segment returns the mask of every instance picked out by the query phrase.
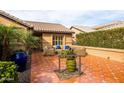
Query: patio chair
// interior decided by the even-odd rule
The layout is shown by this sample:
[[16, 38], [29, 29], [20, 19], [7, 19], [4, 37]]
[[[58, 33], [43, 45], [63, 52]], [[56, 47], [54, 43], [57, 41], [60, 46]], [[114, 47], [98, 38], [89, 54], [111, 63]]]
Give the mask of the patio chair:
[[62, 49], [60, 45], [56, 45], [55, 47], [55, 51], [58, 55], [62, 50]]

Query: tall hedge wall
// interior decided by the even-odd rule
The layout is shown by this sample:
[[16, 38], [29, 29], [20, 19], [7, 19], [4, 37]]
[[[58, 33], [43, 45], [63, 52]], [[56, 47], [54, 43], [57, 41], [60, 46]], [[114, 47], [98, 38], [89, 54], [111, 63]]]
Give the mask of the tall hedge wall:
[[77, 41], [76, 39], [78, 45], [89, 46], [98, 47], [109, 48], [124, 49], [124, 28], [118, 28], [114, 29], [101, 31], [92, 32], [88, 33], [82, 33], [77, 35], [76, 37]]

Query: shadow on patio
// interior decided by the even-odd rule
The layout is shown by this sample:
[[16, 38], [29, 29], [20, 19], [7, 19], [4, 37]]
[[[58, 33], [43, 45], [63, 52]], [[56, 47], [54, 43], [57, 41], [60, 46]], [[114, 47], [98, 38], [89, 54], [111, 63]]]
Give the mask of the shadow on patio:
[[32, 55], [31, 75], [31, 82], [42, 83], [64, 83], [62, 82], [69, 83], [109, 83], [124, 82], [124, 64], [123, 62], [119, 62], [113, 61], [99, 57], [91, 55], [89, 55], [84, 58], [82, 58], [82, 70], [85, 74], [80, 76], [80, 77], [71, 78], [66, 80], [60, 80], [54, 71], [54, 70], [58, 69], [58, 60], [57, 56], [50, 56], [44, 57], [41, 52], [34, 52]]

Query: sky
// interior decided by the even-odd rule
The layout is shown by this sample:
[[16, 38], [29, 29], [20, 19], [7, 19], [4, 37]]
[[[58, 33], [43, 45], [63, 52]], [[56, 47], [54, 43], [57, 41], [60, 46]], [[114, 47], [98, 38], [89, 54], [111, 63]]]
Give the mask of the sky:
[[88, 26], [95, 26], [103, 24], [114, 21], [124, 21], [124, 11], [122, 10], [97, 10], [91, 11], [87, 10], [87, 11], [82, 10], [84, 11], [78, 10], [6, 10], [6, 12], [10, 13], [10, 14], [15, 16], [19, 18], [24, 20], [37, 21], [44, 22], [59, 23], [65, 25], [67, 27], [69, 27], [73, 25]]

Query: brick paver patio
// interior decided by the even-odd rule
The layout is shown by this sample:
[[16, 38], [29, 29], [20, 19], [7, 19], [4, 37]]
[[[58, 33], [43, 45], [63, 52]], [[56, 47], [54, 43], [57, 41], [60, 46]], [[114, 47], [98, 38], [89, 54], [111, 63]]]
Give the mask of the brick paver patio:
[[79, 76], [81, 77], [76, 77], [65, 80], [60, 80], [54, 71], [55, 70], [58, 68], [58, 63], [57, 65], [58, 60], [57, 56], [50, 56], [44, 57], [41, 52], [34, 52], [32, 56], [31, 74], [31, 82], [42, 83], [58, 83], [62, 82], [69, 83], [101, 83], [105, 82], [110, 83], [115, 82], [124, 82], [124, 62], [119, 62], [113, 61], [99, 57], [94, 56], [90, 55], [89, 55], [84, 58], [82, 56], [82, 71], [86, 74]]

